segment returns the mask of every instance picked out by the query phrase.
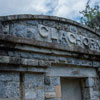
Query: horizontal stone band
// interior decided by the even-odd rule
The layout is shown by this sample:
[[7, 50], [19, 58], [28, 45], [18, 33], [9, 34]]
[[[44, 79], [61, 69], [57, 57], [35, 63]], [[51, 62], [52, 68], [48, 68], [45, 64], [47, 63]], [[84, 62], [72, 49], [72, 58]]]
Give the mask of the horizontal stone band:
[[51, 43], [40, 41], [32, 39], [28, 39], [24, 38], [16, 37], [8, 35], [0, 34], [0, 39], [1, 41], [5, 41], [13, 43], [24, 44], [29, 45], [42, 47], [47, 48], [55, 49], [67, 51], [75, 52], [87, 54], [96, 55], [100, 55], [100, 52], [96, 52], [92, 50], [85, 49], [78, 46], [74, 47], [71, 47], [63, 45]]
[[18, 65], [22, 66], [20, 65], [29, 66], [36, 66], [49, 67], [51, 65], [50, 61], [39, 60], [33, 59], [27, 59], [15, 57], [4, 56], [0, 56], [0, 63], [3, 64], [11, 64]]
[[77, 66], [93, 67], [99, 67], [100, 65], [100, 63], [95, 61], [88, 61], [84, 60], [72, 59], [74, 60], [70, 59], [66, 59], [66, 60], [67, 61], [63, 62], [57, 60], [53, 61], [49, 61], [48, 59], [48, 61], [44, 60], [33, 59], [29, 59], [14, 57], [4, 56], [0, 56], [0, 64], [10, 64], [22, 66], [30, 66], [35, 67], [33, 66], [38, 67], [51, 67], [51, 65], [56, 64], [64, 65]]

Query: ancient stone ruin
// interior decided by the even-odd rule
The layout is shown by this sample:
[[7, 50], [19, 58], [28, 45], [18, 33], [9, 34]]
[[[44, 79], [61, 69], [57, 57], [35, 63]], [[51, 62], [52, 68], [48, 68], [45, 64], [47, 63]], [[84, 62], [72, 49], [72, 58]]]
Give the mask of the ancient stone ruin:
[[0, 100], [100, 100], [100, 63], [100, 34], [94, 30], [80, 24], [76, 22], [66, 19], [52, 16], [28, 15], [14, 15], [12, 16], [8, 16], [0, 17]]

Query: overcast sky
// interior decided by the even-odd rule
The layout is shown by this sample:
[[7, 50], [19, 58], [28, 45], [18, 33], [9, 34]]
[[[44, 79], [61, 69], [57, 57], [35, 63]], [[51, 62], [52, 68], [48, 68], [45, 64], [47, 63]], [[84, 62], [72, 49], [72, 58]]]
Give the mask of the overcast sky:
[[[10, 15], [17, 14], [34, 14], [51, 15], [56, 16], [63, 17], [71, 19], [78, 21], [80, 16], [79, 11], [81, 11], [85, 8], [87, 1], [88, 0], [0, 0], [0, 16]], [[97, 3], [100, 4], [100, 0], [91, 0], [90, 5], [93, 6]]]

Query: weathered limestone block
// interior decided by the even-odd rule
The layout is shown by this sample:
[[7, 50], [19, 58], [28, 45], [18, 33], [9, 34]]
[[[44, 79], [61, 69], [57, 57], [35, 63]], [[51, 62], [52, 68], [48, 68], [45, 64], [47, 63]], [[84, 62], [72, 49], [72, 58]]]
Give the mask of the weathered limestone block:
[[[45, 89], [45, 96], [46, 100], [50, 99], [51, 100], [55, 99], [56, 98], [57, 98], [57, 94], [58, 90], [57, 92], [57, 86], [61, 85], [60, 84], [60, 77], [47, 77], [50, 78], [49, 82], [50, 80], [50, 84], [45, 84], [44, 91]], [[58, 100], [59, 99], [57, 99], [57, 100]]]
[[11, 72], [5, 73], [7, 72], [1, 72], [0, 75], [0, 81], [12, 81], [19, 82], [19, 75], [20, 74]]
[[33, 39], [36, 38], [36, 34], [38, 33], [38, 29], [37, 29], [36, 25], [33, 25], [37, 22], [35, 21], [36, 22], [32, 21], [27, 21], [23, 22], [25, 21], [21, 21], [19, 22], [15, 22], [11, 23], [11, 24], [10, 28], [11, 26], [10, 34], [16, 36], [20, 37], [29, 38]]
[[89, 100], [87, 99], [92, 100], [99, 100], [99, 95], [98, 82], [99, 82], [98, 78], [94, 78], [90, 77], [86, 79], [85, 82], [84, 87], [82, 89], [83, 97], [84, 99], [82, 100]]
[[56, 93], [54, 92], [45, 92], [45, 98], [47, 99], [56, 98]]
[[19, 100], [20, 96], [20, 85], [19, 74], [18, 73], [14, 73], [8, 72], [9, 73], [3, 72], [1, 72], [0, 75], [0, 99], [14, 99]]
[[50, 92], [51, 92], [55, 91], [56, 93], [56, 86], [60, 85], [60, 77], [47, 77], [51, 79], [49, 79], [50, 83], [51, 84], [45, 84], [45, 91]]
[[40, 60], [34, 59], [27, 59], [16, 57], [2, 56], [0, 56], [1, 60], [0, 58], [0, 63], [11, 64], [19, 65], [30, 66], [37, 66], [48, 67], [46, 66], [50, 67], [51, 66], [51, 62], [49, 61]]
[[95, 86], [95, 82], [94, 78], [88, 78], [86, 81], [86, 87], [94, 87]]
[[24, 91], [25, 95], [24, 93], [25, 97], [24, 96], [25, 100], [44, 100], [44, 78], [43, 74], [25, 74], [24, 83]]
[[[82, 88], [80, 91], [82, 90], [82, 100], [99, 100], [100, 98], [100, 80], [98, 76], [99, 69], [100, 65], [100, 33], [97, 32], [91, 29], [76, 22], [67, 19], [56, 17], [51, 16], [25, 15], [14, 15], [16, 16], [12, 16], [0, 17], [0, 99], [15, 100], [63, 100], [62, 96], [62, 85], [61, 78], [65, 77], [73, 80], [75, 78], [83, 81], [82, 87], [80, 84], [76, 84]], [[69, 87], [66, 89], [72, 89], [73, 94], [72, 97], [74, 95], [74, 91], [77, 92], [78, 88], [69, 88], [70, 85], [66, 84], [68, 85], [63, 88]], [[73, 84], [76, 86], [72, 81]], [[72, 93], [67, 92], [70, 94]], [[4, 72], [1, 71], [6, 71]]]

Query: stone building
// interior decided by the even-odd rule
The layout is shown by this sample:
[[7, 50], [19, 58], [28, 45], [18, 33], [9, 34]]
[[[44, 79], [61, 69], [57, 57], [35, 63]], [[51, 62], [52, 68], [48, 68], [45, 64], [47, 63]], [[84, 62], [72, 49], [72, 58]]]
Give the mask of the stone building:
[[100, 71], [100, 34], [94, 30], [80, 24], [71, 20], [66, 19], [52, 16], [26, 15], [14, 15], [12, 16], [6, 16], [0, 17], [0, 100], [100, 100], [100, 77], [99, 79]]

